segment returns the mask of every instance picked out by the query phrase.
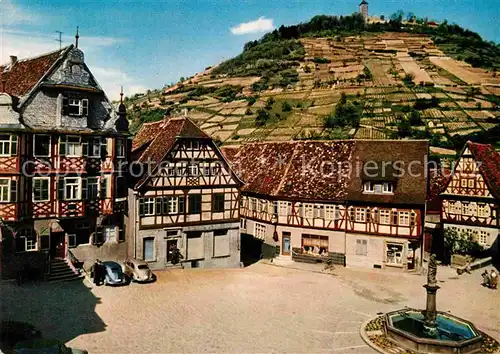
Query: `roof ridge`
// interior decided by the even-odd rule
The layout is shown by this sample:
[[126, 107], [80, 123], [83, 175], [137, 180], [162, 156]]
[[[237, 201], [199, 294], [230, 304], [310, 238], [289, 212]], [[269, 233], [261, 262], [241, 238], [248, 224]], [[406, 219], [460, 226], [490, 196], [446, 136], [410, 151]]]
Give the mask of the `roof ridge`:
[[[62, 52], [61, 53], [67, 50], [68, 48], [73, 46], [73, 44], [67, 46], [57, 50], [55, 50], [41, 54], [31, 57], [27, 57], [19, 59], [17, 59], [16, 63], [20, 62], [24, 62], [32, 60], [34, 60], [47, 56], [54, 54], [58, 52]], [[7, 63], [3, 64], [0, 64], [0, 67], [4, 67], [5, 68], [11, 65], [9, 64], [11, 63]]]
[[280, 182], [274, 194], [277, 194], [282, 188], [288, 174], [290, 168], [295, 157], [296, 153], [298, 149], [297, 148], [298, 144], [296, 144], [292, 153], [292, 154], [283, 174]]

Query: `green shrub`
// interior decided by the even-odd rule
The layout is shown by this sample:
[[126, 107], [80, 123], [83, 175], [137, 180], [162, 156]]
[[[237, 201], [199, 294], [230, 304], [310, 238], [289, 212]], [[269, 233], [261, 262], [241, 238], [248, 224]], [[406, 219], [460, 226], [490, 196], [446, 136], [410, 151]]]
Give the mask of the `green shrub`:
[[283, 112], [287, 112], [292, 110], [292, 106], [286, 101], [284, 103], [283, 101], [281, 108]]
[[323, 57], [315, 57], [313, 60], [313, 62], [319, 64], [329, 63], [332, 61], [328, 59]]

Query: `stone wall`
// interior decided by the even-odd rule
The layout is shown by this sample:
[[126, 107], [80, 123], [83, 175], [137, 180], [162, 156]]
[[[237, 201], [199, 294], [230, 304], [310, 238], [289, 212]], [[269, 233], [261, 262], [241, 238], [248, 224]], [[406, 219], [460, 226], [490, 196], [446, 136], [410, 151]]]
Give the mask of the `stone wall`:
[[104, 261], [108, 260], [123, 261], [127, 258], [127, 242], [107, 242], [99, 246], [93, 245], [79, 245], [76, 247], [69, 249], [76, 257], [79, 261], [84, 262], [84, 268], [88, 271], [95, 261], [97, 259]]

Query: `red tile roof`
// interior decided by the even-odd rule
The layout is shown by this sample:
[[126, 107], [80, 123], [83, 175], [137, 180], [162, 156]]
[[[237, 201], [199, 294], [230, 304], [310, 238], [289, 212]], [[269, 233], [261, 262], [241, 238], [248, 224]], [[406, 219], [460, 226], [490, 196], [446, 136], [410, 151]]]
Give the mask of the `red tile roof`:
[[[147, 147], [137, 159], [137, 161], [143, 164], [148, 164], [150, 167], [149, 171], [153, 173], [174, 145], [178, 138], [210, 139], [211, 138], [202, 131], [188, 117], [176, 117], [174, 118], [165, 118], [164, 120], [143, 126], [136, 136], [133, 140], [133, 145], [136, 149], [149, 143]], [[148, 179], [149, 174], [145, 173], [136, 184], [136, 188], [140, 186]]]
[[12, 66], [9, 64], [0, 66], [0, 83], [4, 82], [4, 88], [2, 91], [12, 96], [21, 97], [29, 93], [61, 56], [66, 51], [73, 47], [71, 46], [33, 58], [25, 59], [18, 59]]
[[479, 169], [491, 194], [496, 198], [500, 198], [500, 154], [489, 144], [480, 144], [469, 141], [466, 145], [469, 149], [475, 161], [479, 163]]
[[[242, 188], [242, 192], [293, 199], [336, 201], [348, 199], [355, 201], [415, 204], [425, 204], [427, 187], [425, 159], [428, 154], [428, 143], [424, 141], [375, 141], [349, 140], [345, 141], [272, 142], [247, 144], [240, 147], [238, 153], [222, 148], [232, 168], [245, 184]], [[391, 195], [365, 194], [362, 190], [365, 177], [360, 172], [367, 161], [392, 162], [400, 161], [407, 166], [413, 161], [418, 161], [412, 168], [413, 177], [408, 172], [399, 177], [386, 176], [395, 182], [395, 193]]]

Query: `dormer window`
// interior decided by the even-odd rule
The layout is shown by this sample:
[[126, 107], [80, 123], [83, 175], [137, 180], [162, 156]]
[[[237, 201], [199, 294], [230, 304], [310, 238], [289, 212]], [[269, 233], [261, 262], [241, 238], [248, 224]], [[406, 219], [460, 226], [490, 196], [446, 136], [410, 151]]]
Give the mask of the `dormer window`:
[[88, 116], [89, 108], [89, 104], [88, 99], [72, 98], [65, 98], [67, 97], [63, 98], [63, 114], [73, 116]]
[[368, 193], [377, 194], [393, 194], [394, 188], [393, 183], [391, 182], [365, 182], [363, 186], [363, 193], [365, 193], [370, 194]]

